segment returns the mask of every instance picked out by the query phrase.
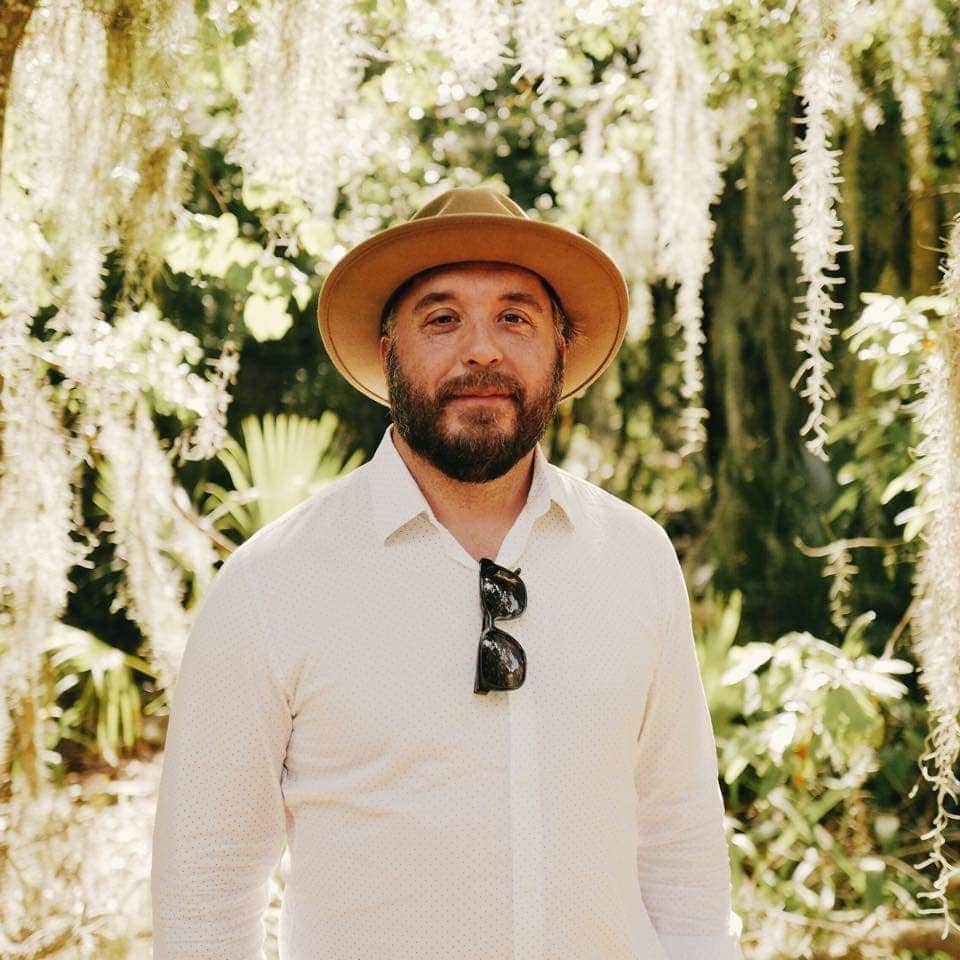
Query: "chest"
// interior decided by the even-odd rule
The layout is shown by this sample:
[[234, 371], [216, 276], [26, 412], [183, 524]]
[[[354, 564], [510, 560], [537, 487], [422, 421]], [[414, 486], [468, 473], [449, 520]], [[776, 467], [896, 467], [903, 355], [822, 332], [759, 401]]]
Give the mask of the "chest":
[[392, 770], [416, 767], [419, 776], [450, 776], [459, 768], [477, 769], [504, 758], [509, 749], [511, 712], [564, 762], [594, 763], [597, 755], [628, 754], [638, 732], [659, 644], [656, 592], [644, 578], [632, 580], [625, 568], [586, 561], [574, 551], [532, 551], [520, 559], [528, 600], [522, 616], [498, 625], [521, 644], [527, 659], [526, 681], [518, 690], [477, 695], [472, 691], [482, 622], [477, 571], [430, 551], [404, 550], [359, 576], [331, 570], [326, 584], [318, 587], [308, 633], [296, 646], [305, 652], [299, 663], [292, 698], [294, 728], [289, 749], [291, 767], [320, 774], [359, 764], [374, 772], [385, 764]]

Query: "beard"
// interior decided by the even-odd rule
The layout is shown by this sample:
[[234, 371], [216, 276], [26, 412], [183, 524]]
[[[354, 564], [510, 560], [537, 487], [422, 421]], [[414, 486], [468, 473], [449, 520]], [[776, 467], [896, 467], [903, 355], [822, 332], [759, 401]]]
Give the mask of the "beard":
[[[482, 370], [451, 379], [442, 384], [433, 397], [416, 387], [407, 377], [400, 362], [395, 345], [391, 344], [387, 357], [387, 379], [391, 411], [395, 428], [412, 449], [451, 479], [466, 483], [484, 483], [504, 475], [539, 442], [553, 416], [562, 391], [564, 375], [563, 357], [559, 349], [550, 379], [541, 391], [528, 399], [522, 383], [515, 377], [498, 371]], [[480, 388], [507, 392], [515, 410], [513, 429], [498, 425], [499, 411], [483, 409], [467, 411], [460, 414], [461, 432], [453, 434], [446, 431], [443, 424], [446, 406], [461, 393]]]

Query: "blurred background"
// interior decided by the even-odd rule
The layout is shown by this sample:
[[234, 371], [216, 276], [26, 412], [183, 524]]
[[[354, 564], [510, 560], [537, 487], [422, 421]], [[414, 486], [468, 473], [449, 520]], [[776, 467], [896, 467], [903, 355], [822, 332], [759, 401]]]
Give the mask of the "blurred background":
[[[350, 248], [452, 186], [494, 185], [535, 217], [583, 232], [617, 259], [631, 287], [631, 325], [618, 359], [592, 388], [562, 404], [543, 444], [552, 461], [633, 503], [666, 527], [683, 561], [718, 747], [734, 881], [746, 960], [960, 957], [956, 868], [960, 676], [960, 10], [954, 0], [355, 0], [3, 0], [0, 16], [0, 957], [148, 958], [150, 840], [167, 713], [189, 624], [220, 562], [255, 530], [372, 455], [389, 413], [345, 384], [322, 349], [315, 318], [317, 294], [329, 269]], [[265, 920], [273, 958], [282, 881], [277, 871]]]

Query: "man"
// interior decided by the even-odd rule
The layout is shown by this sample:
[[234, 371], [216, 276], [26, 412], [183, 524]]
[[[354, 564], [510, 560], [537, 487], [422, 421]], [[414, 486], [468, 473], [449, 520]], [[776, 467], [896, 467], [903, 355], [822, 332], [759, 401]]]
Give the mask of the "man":
[[394, 422], [369, 462], [260, 530], [228, 559], [206, 595], [186, 647], [171, 712], [154, 837], [152, 877], [155, 960], [255, 960], [261, 956], [268, 882], [287, 841], [279, 941], [281, 960], [731, 960], [740, 957], [713, 734], [695, 654], [687, 595], [676, 553], [662, 528], [643, 512], [547, 463], [538, 442], [560, 399], [586, 387], [608, 366], [623, 338], [627, 307], [625, 282], [612, 259], [576, 233], [528, 219], [516, 204], [490, 189], [445, 191], [407, 222], [367, 239], [338, 263], [326, 280], [319, 303], [320, 334], [335, 365], [362, 392], [391, 406]]

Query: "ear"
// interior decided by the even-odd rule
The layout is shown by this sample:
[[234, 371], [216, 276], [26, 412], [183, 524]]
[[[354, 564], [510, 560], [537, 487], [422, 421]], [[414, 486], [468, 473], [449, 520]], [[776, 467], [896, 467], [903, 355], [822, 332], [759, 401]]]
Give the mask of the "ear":
[[382, 371], [386, 377], [387, 372], [387, 355], [391, 341], [389, 336], [384, 335], [380, 337], [379, 346], [379, 355]]

